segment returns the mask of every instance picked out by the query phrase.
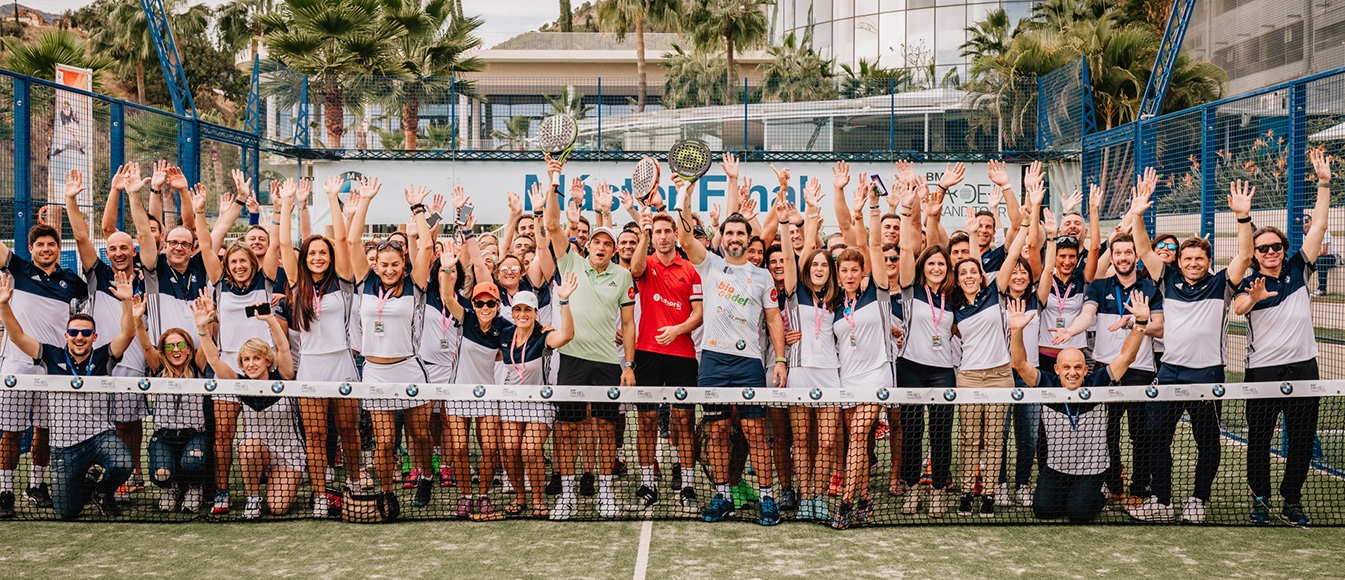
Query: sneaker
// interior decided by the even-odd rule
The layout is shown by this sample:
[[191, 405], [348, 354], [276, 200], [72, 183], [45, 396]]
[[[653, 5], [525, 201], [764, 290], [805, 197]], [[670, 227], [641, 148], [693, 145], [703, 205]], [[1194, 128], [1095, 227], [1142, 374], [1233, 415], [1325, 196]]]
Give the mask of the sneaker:
[[999, 507], [1009, 507], [1013, 505], [1013, 496], [1009, 491], [1009, 487], [1007, 483], [1001, 483], [996, 485], [993, 492], [995, 505]]
[[121, 515], [121, 510], [118, 506], [115, 497], [103, 494], [94, 493], [92, 499], [102, 515], [106, 517], [117, 517]]
[[1311, 522], [1304, 512], [1301, 502], [1291, 502], [1283, 501], [1281, 511], [1281, 518], [1288, 523], [1295, 526], [1306, 526]]
[[796, 494], [793, 488], [786, 487], [782, 489], [779, 501], [779, 509], [782, 511], [796, 511], [798, 508], [798, 502]]
[[247, 497], [244, 511], [240, 518], [242, 521], [255, 521], [260, 519], [261, 515], [261, 506], [262, 500], [260, 495], [251, 495]]
[[656, 459], [653, 466], [654, 470], [654, 475], [655, 481], [661, 481], [662, 477], [662, 472], [660, 462]]
[[830, 480], [827, 493], [830, 496], [835, 497], [841, 495], [843, 483], [843, 478], [840, 472], [835, 472]]
[[1127, 511], [1138, 509], [1141, 509], [1144, 503], [1148, 498], [1132, 495], [1130, 495], [1124, 500], [1123, 504]]
[[1266, 496], [1256, 496], [1253, 501], [1249, 517], [1250, 521], [1254, 524], [1258, 524], [1262, 525], [1267, 524], [1270, 510], [1269, 501]]
[[49, 486], [45, 481], [37, 486], [27, 488], [25, 494], [36, 506], [40, 508], [49, 509], [53, 507], [53, 502], [49, 492]]
[[813, 498], [805, 498], [799, 501], [795, 514], [795, 519], [801, 521], [810, 521], [814, 519]]
[[174, 486], [159, 488], [159, 511], [165, 513], [169, 513], [176, 510], [179, 490]]
[[577, 500], [573, 495], [561, 495], [558, 499], [554, 506], [550, 511], [549, 518], [552, 521], [566, 521], [572, 518], [576, 508]]
[[121, 503], [130, 503], [129, 487], [126, 483], [122, 483], [116, 490], [114, 494], [114, 501]]
[[850, 502], [842, 501], [836, 513], [831, 519], [831, 528], [839, 530], [848, 529], [852, 523], [851, 518], [852, 506]]
[[145, 483], [143, 477], [140, 473], [133, 473], [128, 481], [128, 491], [133, 493], [145, 490]]
[[929, 517], [937, 519], [945, 516], [947, 512], [947, 493], [946, 489], [933, 489], [930, 494], [929, 508], [928, 513]]
[[357, 484], [359, 489], [365, 491], [372, 491], [374, 488], [374, 481], [372, 476], [366, 468], [360, 468]]
[[884, 440], [890, 435], [890, 425], [886, 419], [880, 419], [877, 424], [876, 428], [874, 430], [874, 440]]
[[981, 503], [978, 515], [981, 518], [994, 518], [995, 514], [995, 508], [998, 504], [996, 499], [989, 497], [983, 497]]
[[426, 507], [430, 503], [432, 498], [433, 482], [429, 477], [421, 477], [416, 484], [416, 490], [412, 504], [415, 507]]
[[441, 487], [455, 487], [456, 483], [452, 468], [446, 465], [442, 465], [439, 470], [439, 478]]
[[748, 485], [745, 480], [740, 480], [731, 487], [731, 496], [735, 509], [741, 509], [760, 500], [760, 495]]
[[626, 476], [628, 472], [628, 467], [626, 461], [623, 459], [618, 457], [615, 461], [612, 470], [613, 477], [620, 478]]
[[[501, 487], [507, 485], [507, 478], [502, 467], [497, 467], [493, 475], [492, 482], [492, 487]], [[511, 491], [505, 493], [513, 493]]]
[[975, 497], [971, 493], [966, 493], [961, 496], [961, 498], [957, 512], [957, 516], [967, 517], [973, 515], [973, 510]]
[[213, 501], [212, 515], [222, 515], [230, 513], [230, 498], [227, 490], [218, 490], [215, 494]]
[[560, 495], [562, 488], [562, 483], [560, 474], [557, 472], [553, 472], [549, 481], [544, 490], [544, 494], [553, 496]]
[[815, 521], [826, 521], [831, 519], [829, 508], [826, 498], [820, 495], [813, 497], [813, 513]]
[[701, 513], [701, 509], [696, 492], [693, 487], [683, 487], [679, 494], [679, 501], [684, 513], [695, 515]]
[[496, 511], [490, 498], [486, 496], [479, 496], [476, 500], [476, 513], [471, 516], [471, 520], [480, 522], [487, 521], [497, 521], [505, 519], [504, 514]]
[[474, 468], [470, 468], [470, 481], [473, 487], [474, 487], [480, 484], [480, 477]]
[[758, 523], [763, 526], [774, 526], [780, 522], [780, 507], [772, 497], [768, 496], [761, 499], [758, 505], [758, 514], [759, 516]]
[[675, 463], [672, 465], [671, 484], [672, 489], [682, 489], [685, 482], [682, 481], [682, 469], [680, 463]]
[[922, 496], [928, 489], [924, 486], [916, 486], [907, 491], [902, 505], [901, 512], [904, 515], [913, 515], [919, 512]]
[[1181, 513], [1181, 523], [1188, 524], [1202, 524], [1206, 523], [1205, 502], [1199, 498], [1195, 497], [1189, 497]]
[[403, 481], [403, 489], [413, 489], [417, 488], [422, 475], [420, 468], [415, 468], [410, 471], [410, 475]]
[[203, 490], [201, 486], [197, 485], [195, 486], [189, 486], [184, 493], [180, 509], [186, 513], [199, 513], [203, 498]]
[[327, 518], [329, 515], [329, 505], [326, 493], [321, 493], [313, 498], [312, 507], [312, 514], [314, 518]]
[[459, 519], [468, 519], [471, 517], [473, 504], [472, 499], [467, 495], [461, 495], [459, 496], [456, 508], [456, 517]]
[[735, 509], [732, 501], [720, 494], [716, 494], [702, 514], [702, 519], [707, 522], [718, 522], [731, 517], [735, 514]]
[[597, 502], [597, 510], [599, 517], [606, 519], [612, 519], [620, 516], [620, 510], [614, 497], [609, 494], [604, 494], [603, 496], [599, 496]]
[[585, 473], [581, 476], [579, 490], [581, 495], [585, 497], [591, 497], [596, 494], [595, 483], [595, 476], [591, 473]]
[[871, 521], [873, 508], [872, 502], [866, 498], [861, 498], [856, 502], [852, 519], [854, 523], [867, 523]]
[[16, 515], [15, 508], [15, 497], [13, 491], [0, 492], [0, 519], [8, 519], [12, 518]]
[[652, 508], [658, 502], [658, 495], [655, 489], [645, 485], [641, 485], [635, 494], [631, 502], [627, 508], [630, 511], [640, 511]]
[[1131, 518], [1139, 521], [1148, 522], [1172, 522], [1175, 518], [1173, 507], [1171, 504], [1161, 504], [1155, 495], [1141, 501], [1139, 507], [1132, 507], [1127, 510]]
[[1031, 487], [1027, 485], [1021, 485], [1016, 490], [1014, 499], [1017, 504], [1024, 507], [1031, 507], [1033, 504], [1033, 493]]

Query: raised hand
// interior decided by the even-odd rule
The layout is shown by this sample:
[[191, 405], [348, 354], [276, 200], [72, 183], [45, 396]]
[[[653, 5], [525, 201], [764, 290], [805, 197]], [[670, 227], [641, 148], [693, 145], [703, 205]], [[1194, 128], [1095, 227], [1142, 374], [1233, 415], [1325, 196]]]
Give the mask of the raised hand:
[[113, 296], [122, 301], [131, 300], [134, 296], [134, 274], [130, 271], [124, 271], [122, 272], [116, 272], [114, 276], [113, 285], [111, 289]]
[[1043, 225], [1047, 237], [1055, 237], [1058, 230], [1056, 218], [1053, 212], [1049, 208], [1045, 208], [1042, 210], [1043, 216]]
[[1008, 315], [1008, 322], [1010, 330], [1021, 330], [1025, 328], [1036, 315], [1036, 311], [1029, 313], [1026, 312], [1026, 301], [1021, 299], [1011, 299], [1006, 301], [1006, 311]]
[[542, 211], [545, 207], [547, 198], [546, 192], [540, 183], [535, 183], [532, 188], [528, 193], [529, 198], [534, 212]]
[[352, 219], [360, 202], [361, 197], [358, 188], [353, 188], [348, 195], [345, 203], [341, 208], [341, 212], [345, 220], [348, 222]]
[[250, 214], [258, 214], [260, 211], [260, 206], [255, 193], [250, 193], [245, 202], [245, 207]]
[[300, 207], [305, 207], [312, 192], [312, 178], [309, 177], [299, 178], [297, 189], [295, 191], [295, 204]]
[[1309, 158], [1314, 168], [1319, 186], [1329, 186], [1332, 176], [1330, 165], [1333, 160], [1332, 157], [1327, 155], [1324, 148], [1319, 146], [1309, 152]]
[[987, 175], [992, 182], [1002, 187], [1008, 187], [1010, 183], [1007, 167], [1003, 161], [991, 160], [987, 162], [988, 170]]
[[587, 196], [584, 185], [584, 181], [578, 177], [572, 177], [569, 189], [569, 195], [572, 200], [579, 200], [581, 203]]
[[569, 223], [572, 229], [576, 227], [580, 220], [582, 207], [582, 197], [571, 197], [566, 212], [567, 222]]
[[513, 214], [522, 214], [522, 204], [519, 196], [516, 192], [508, 191], [506, 195], [506, 203], [510, 213]]
[[1028, 197], [1028, 201], [1031, 207], [1040, 207], [1044, 200], [1045, 193], [1045, 189], [1042, 184], [1039, 182], [1030, 186], [1026, 186], [1026, 190]]
[[551, 183], [558, 183], [562, 172], [564, 163], [561, 161], [553, 159], [550, 157], [549, 153], [545, 153], [544, 157], [547, 167], [547, 174]]
[[67, 200], [71, 200], [75, 199], [87, 189], [83, 186], [82, 173], [76, 169], [72, 169], [66, 174], [64, 189], [64, 195]]
[[273, 200], [281, 202], [283, 204], [293, 204], [298, 186], [292, 178], [288, 178], [279, 183], [273, 181], [271, 185], [271, 191]]
[[844, 189], [850, 182], [849, 166], [847, 161], [840, 161], [832, 166], [833, 180], [833, 188], [839, 190]]
[[140, 166], [138, 163], [132, 163], [127, 165], [127, 171], [124, 176], [126, 189], [125, 190], [128, 195], [136, 195], [150, 182], [151, 178], [142, 178]]
[[191, 197], [191, 201], [193, 209], [198, 216], [204, 215], [208, 193], [204, 183], [198, 183]]
[[1004, 196], [1004, 187], [996, 184], [991, 186], [992, 187], [988, 195], [987, 204], [990, 211], [997, 213], [999, 205], [1002, 203]]
[[721, 168], [729, 179], [736, 179], [740, 176], [739, 169], [739, 163], [737, 158], [730, 152], [724, 152], [721, 158]]
[[1236, 217], [1244, 218], [1250, 215], [1252, 206], [1252, 199], [1256, 192], [1256, 187], [1249, 182], [1241, 180], [1234, 180], [1230, 186], [1230, 193], [1228, 197], [1228, 204], [1230, 208], [1234, 213]]
[[414, 184], [410, 184], [408, 188], [404, 189], [404, 197], [409, 206], [421, 204], [426, 196], [431, 192], [430, 189], [424, 186], [415, 186]]
[[[966, 169], [965, 165], [960, 162], [947, 164], [945, 171], [939, 180], [938, 184], [940, 189], [947, 190], [959, 184], [963, 180]], [[1001, 185], [1007, 186], [1007, 182]]]
[[167, 169], [167, 178], [169, 187], [178, 191], [186, 191], [189, 185], [185, 175], [179, 167], [172, 166]]
[[252, 190], [252, 183], [240, 169], [232, 169], [230, 174], [235, 186], [234, 196], [247, 197]]
[[908, 213], [913, 209], [919, 198], [916, 192], [914, 184], [904, 182], [888, 197], [896, 200], [899, 207], [905, 210], [897, 213]]
[[1150, 314], [1149, 300], [1146, 294], [1137, 290], [1132, 290], [1129, 303], [1125, 304], [1126, 310], [1138, 320], [1149, 320]]
[[461, 186], [456, 186], [453, 190], [451, 195], [455, 213], [460, 212], [461, 208], [468, 204], [470, 201], [470, 196], [466, 196], [464, 188]]
[[720, 205], [716, 203], [712, 205], [710, 212], [710, 218], [712, 227], [717, 228], [719, 224], [721, 211]]
[[[331, 175], [323, 183], [323, 190], [326, 195], [330, 197], [339, 195], [342, 186], [344, 181], [337, 175]], [[351, 196], [357, 196], [356, 192], [352, 191], [350, 196], [348, 196], [348, 202], [351, 198]]]
[[1095, 215], [1100, 216], [1101, 207], [1103, 202], [1104, 193], [1101, 187], [1096, 184], [1089, 184], [1089, 196], [1088, 200], [1090, 216]]
[[206, 289], [202, 289], [197, 299], [190, 305], [193, 312], [193, 319], [199, 329], [205, 327], [214, 321], [215, 305], [212, 298]]
[[575, 272], [567, 273], [561, 286], [557, 290], [557, 298], [562, 302], [567, 301], [578, 286], [577, 276]]
[[167, 171], [171, 166], [164, 158], [156, 161], [152, 164], [151, 187], [153, 191], [162, 191], [167, 180]]
[[896, 176], [899, 181], [913, 182], [917, 179], [917, 175], [914, 169], [914, 164], [909, 160], [899, 160], [895, 162]]
[[142, 295], [134, 296], [132, 300], [132, 314], [135, 319], [140, 319], [145, 315], [147, 308], [145, 297], [142, 293]]
[[1023, 183], [1024, 189], [1028, 189], [1034, 186], [1041, 186], [1044, 180], [1044, 175], [1042, 171], [1042, 165], [1040, 161], [1033, 161], [1028, 167], [1023, 179]]
[[757, 215], [757, 210], [758, 202], [754, 197], [748, 196], [743, 196], [741, 199], [740, 205], [737, 212], [749, 221], [753, 220]]
[[1247, 294], [1254, 303], [1258, 303], [1268, 298], [1279, 295], [1277, 291], [1273, 291], [1267, 290], [1265, 286], [1268, 278], [1264, 277], [1258, 277], [1249, 284]]
[[359, 183], [359, 193], [362, 200], [366, 199], [371, 201], [381, 190], [381, 182], [377, 176], [361, 176]]
[[635, 206], [634, 200], [629, 190], [623, 187], [618, 191], [616, 195], [619, 202], [623, 207], [630, 208], [634, 208]]
[[595, 211], [599, 213], [605, 213], [610, 211], [612, 206], [612, 189], [605, 180], [601, 180], [593, 192], [593, 206]]
[[816, 176], [812, 176], [809, 180], [804, 190], [804, 198], [810, 210], [814, 207], [819, 205], [823, 197], [821, 182]]
[[440, 214], [442, 217], [442, 211], [446, 205], [446, 198], [441, 194], [436, 193], [431, 197], [432, 201], [430, 210], [432, 214]]
[[127, 168], [126, 164], [122, 166], [118, 167], [116, 172], [111, 179], [110, 188], [113, 192], [125, 190], [125, 175]]
[[1068, 214], [1077, 209], [1083, 201], [1083, 194], [1081, 190], [1075, 190], [1062, 201], [1062, 210], [1063, 214]]
[[924, 201], [924, 205], [923, 210], [926, 215], [941, 215], [946, 192], [941, 189], [934, 191], [930, 191], [922, 179], [915, 182], [915, 191]]
[[0, 304], [8, 304], [13, 295], [14, 287], [14, 281], [12, 276], [8, 273], [4, 272], [0, 272]]
[[776, 176], [779, 183], [780, 189], [788, 189], [791, 176], [791, 172], [790, 168], [786, 167], [782, 170], [776, 168], [772, 163], [770, 167]]

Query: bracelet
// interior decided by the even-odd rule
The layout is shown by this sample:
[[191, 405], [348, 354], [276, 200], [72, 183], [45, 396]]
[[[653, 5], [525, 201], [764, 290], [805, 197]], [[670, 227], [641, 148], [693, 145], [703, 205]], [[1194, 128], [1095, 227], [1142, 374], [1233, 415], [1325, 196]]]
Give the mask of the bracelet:
[[1330, 181], [1325, 182], [1318, 181], [1317, 184], [1318, 187], [1330, 187]]
[[777, 364], [780, 363], [787, 363], [787, 359], [784, 357], [777, 356], [776, 358], [775, 356], [775, 361]]
[[1249, 215], [1245, 217], [1240, 217], [1236, 219], [1237, 223], [1241, 224], [1246, 223], [1251, 223], [1253, 218]]
[[569, 299], [564, 299], [566, 300], [558, 300], [558, 304], [562, 306], [565, 306], [569, 304]]
[[472, 240], [476, 239], [476, 234], [473, 232], [469, 232], [463, 236], [464, 240], [465, 241]]
[[156, 195], [160, 195], [162, 194], [162, 190], [156, 189], [152, 187], [150, 189], [150, 193]]
[[426, 211], [426, 206], [422, 203], [418, 203], [410, 206], [410, 209], [413, 213], [417, 211]]
[[271, 224], [274, 225], [280, 225], [280, 222], [275, 220], [271, 220]]
[[1139, 320], [1137, 319], [1132, 323], [1136, 326], [1142, 326], [1147, 325], [1149, 321], [1148, 319], [1143, 320]]
[[247, 208], [246, 207], [246, 202], [242, 200], [235, 198], [235, 203], [241, 207]]
[[868, 206], [870, 210], [876, 210], [880, 209], [880, 206], [878, 205], [871, 205], [869, 206]]
[[534, 218], [541, 217], [544, 215], [544, 210], [539, 209], [535, 209], [534, 211], [533, 209], [533, 214]]

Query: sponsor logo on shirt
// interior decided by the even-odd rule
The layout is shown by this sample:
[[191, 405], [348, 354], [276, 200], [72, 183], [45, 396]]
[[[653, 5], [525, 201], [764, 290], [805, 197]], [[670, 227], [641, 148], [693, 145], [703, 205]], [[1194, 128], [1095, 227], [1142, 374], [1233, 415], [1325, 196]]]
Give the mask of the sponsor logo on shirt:
[[749, 297], [738, 294], [737, 288], [727, 281], [721, 281], [718, 285], [719, 296], [728, 301], [742, 305], [747, 305], [750, 301]]
[[654, 301], [665, 305], [679, 311], [683, 310], [683, 304], [679, 301], [670, 300], [664, 297], [659, 293], [655, 292], [653, 296]]
[[634, 286], [632, 286], [632, 287], [628, 289], [628, 298], [633, 300], [636, 296], [636, 292]]

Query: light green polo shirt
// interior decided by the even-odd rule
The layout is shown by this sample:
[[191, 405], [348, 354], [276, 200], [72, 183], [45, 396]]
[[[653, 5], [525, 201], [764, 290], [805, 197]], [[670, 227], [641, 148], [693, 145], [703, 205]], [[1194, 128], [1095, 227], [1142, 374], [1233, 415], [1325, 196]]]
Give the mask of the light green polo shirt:
[[636, 295], [630, 272], [614, 262], [609, 264], [603, 272], [597, 272], [586, 257], [569, 250], [558, 262], [558, 272], [562, 277], [572, 272], [577, 275], [578, 286], [570, 298], [570, 307], [575, 325], [575, 338], [559, 350], [561, 354], [590, 361], [615, 365], [620, 363], [619, 352], [615, 345], [616, 333], [621, 307], [634, 304]]

